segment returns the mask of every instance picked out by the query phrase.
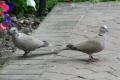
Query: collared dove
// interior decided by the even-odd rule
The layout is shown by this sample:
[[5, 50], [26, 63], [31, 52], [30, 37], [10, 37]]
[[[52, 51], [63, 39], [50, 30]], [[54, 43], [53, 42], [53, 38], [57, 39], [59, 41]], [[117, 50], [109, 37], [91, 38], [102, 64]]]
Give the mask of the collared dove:
[[[90, 61], [94, 62], [95, 61], [98, 59], [93, 58], [92, 54], [95, 53], [97, 53], [103, 50], [104, 48], [104, 36], [105, 32], [108, 32], [108, 29], [106, 25], [105, 25], [101, 27], [100, 27], [98, 35], [97, 35], [94, 37], [86, 41], [80, 43], [76, 45], [70, 44], [69, 44], [64, 48], [58, 51], [59, 52], [61, 52], [63, 50], [74, 50], [83, 52], [88, 54], [90, 58]], [[58, 54], [57, 52], [56, 54]]]
[[19, 33], [17, 28], [16, 27], [12, 27], [10, 30], [11, 35], [12, 33], [12, 38], [13, 42], [17, 48], [18, 48], [24, 51], [25, 53], [24, 52], [23, 56], [27, 56], [27, 55], [29, 52], [34, 50], [38, 48], [45, 47], [49, 46], [50, 44], [46, 41], [42, 41], [31, 36], [27, 35], [23, 33]]

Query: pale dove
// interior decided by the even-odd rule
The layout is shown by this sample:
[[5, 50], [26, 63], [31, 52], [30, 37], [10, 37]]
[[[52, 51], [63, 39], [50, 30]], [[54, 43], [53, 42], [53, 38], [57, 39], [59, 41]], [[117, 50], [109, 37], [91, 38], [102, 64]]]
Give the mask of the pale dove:
[[19, 33], [17, 28], [16, 27], [12, 27], [10, 30], [11, 35], [12, 33], [12, 38], [13, 42], [17, 48], [18, 48], [24, 51], [25, 53], [24, 52], [23, 56], [26, 56], [29, 52], [34, 50], [38, 48], [45, 47], [49, 46], [49, 43], [46, 41], [42, 41], [31, 36], [27, 35], [23, 33]]
[[90, 58], [90, 61], [96, 61], [95, 57], [94, 59], [92, 55], [94, 53], [96, 53], [102, 51], [104, 48], [104, 36], [105, 32], [108, 32], [108, 29], [106, 25], [105, 25], [101, 27], [100, 26], [99, 32], [96, 36], [86, 41], [80, 43], [76, 45], [69, 44], [66, 46], [67, 47], [62, 49], [59, 51], [66, 50], [74, 50], [83, 52], [88, 54]]

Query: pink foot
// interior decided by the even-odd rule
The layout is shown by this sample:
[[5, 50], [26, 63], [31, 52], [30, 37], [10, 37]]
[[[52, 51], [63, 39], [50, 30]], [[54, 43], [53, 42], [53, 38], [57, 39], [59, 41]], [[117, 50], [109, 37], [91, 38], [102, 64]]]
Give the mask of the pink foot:
[[90, 57], [89, 61], [91, 62], [95, 62], [99, 60], [90, 55], [89, 57]]

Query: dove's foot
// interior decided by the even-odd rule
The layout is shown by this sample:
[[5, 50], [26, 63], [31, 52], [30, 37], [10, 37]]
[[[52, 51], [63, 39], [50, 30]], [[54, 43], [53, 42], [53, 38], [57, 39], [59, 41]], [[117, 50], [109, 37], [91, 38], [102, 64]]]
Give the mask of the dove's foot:
[[89, 62], [96, 62], [100, 60], [95, 58], [93, 59], [89, 59]]
[[94, 58], [94, 57], [90, 55], [89, 57], [90, 57], [89, 61], [92, 62], [96, 62], [100, 59]]
[[25, 51], [25, 52], [22, 57], [27, 57], [27, 56], [30, 51]]
[[25, 54], [23, 54], [22, 57], [27, 57], [27, 55]]

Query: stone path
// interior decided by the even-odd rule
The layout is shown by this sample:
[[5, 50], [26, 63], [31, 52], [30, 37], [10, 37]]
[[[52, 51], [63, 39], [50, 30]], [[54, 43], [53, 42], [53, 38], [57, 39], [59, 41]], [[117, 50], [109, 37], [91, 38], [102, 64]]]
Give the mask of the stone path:
[[48, 55], [47, 54], [51, 49], [51, 46], [50, 48], [46, 48], [38, 49], [32, 52], [31, 53], [28, 58], [23, 58], [19, 57], [24, 53], [20, 50], [18, 50], [15, 55], [11, 57], [9, 61], [0, 69], [0, 80], [120, 80], [120, 41], [120, 36], [119, 38], [120, 32], [120, 3], [115, 3], [111, 2], [107, 3], [97, 3], [93, 5], [93, 4], [89, 3], [85, 2], [87, 3], [58, 3], [45, 19], [40, 25], [40, 27], [31, 35], [38, 38], [42, 40], [46, 40], [58, 46], [52, 48], [57, 49], [62, 47], [61, 45], [65, 46], [66, 44], [71, 43], [78, 44], [76, 43], [81, 42], [88, 39], [88, 37], [90, 37], [94, 36], [99, 28], [99, 26], [104, 24], [108, 26], [110, 31], [105, 37], [106, 37], [106, 49], [98, 54], [93, 55], [101, 60], [100, 61], [93, 63], [89, 63], [85, 61], [88, 59], [88, 55], [85, 54], [81, 52], [71, 51], [70, 50], [61, 52], [58, 56], [52, 55], [54, 54]]

